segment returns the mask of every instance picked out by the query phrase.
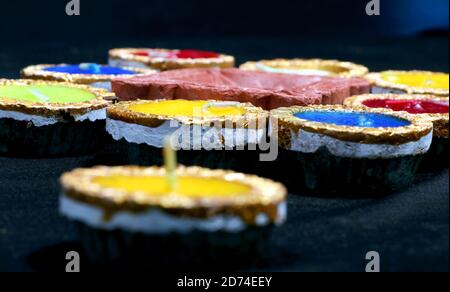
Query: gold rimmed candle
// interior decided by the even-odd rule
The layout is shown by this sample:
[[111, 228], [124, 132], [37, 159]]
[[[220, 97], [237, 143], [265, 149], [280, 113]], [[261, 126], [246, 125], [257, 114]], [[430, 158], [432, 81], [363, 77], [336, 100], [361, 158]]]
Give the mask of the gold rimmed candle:
[[[82, 231], [84, 247], [95, 263], [99, 260], [104, 263], [120, 260], [141, 264], [154, 264], [160, 261], [178, 266], [187, 263], [190, 267], [200, 259], [208, 263], [217, 263], [218, 259], [242, 262], [243, 257], [255, 258], [254, 250], [259, 250], [273, 228], [283, 223], [286, 219], [286, 190], [282, 185], [266, 179], [229, 171], [207, 169], [195, 167], [176, 167], [177, 185], [171, 190], [167, 183], [167, 170], [163, 167], [146, 168], [129, 166], [121, 167], [98, 167], [86, 169], [77, 169], [63, 175], [61, 181], [63, 190], [60, 201], [60, 210], [63, 216], [75, 222]], [[144, 260], [151, 259], [151, 263]]]
[[434, 127], [433, 134], [433, 141], [430, 150], [426, 153], [421, 166], [421, 171], [428, 172], [432, 172], [448, 167], [450, 154], [449, 147], [449, 101], [448, 97], [439, 97], [431, 95], [405, 94], [369, 94], [351, 97], [345, 101], [346, 105], [354, 107], [379, 108], [384, 108], [400, 112], [406, 112], [415, 117], [432, 122]]
[[210, 51], [188, 50], [175, 50], [163, 49], [141, 48], [122, 48], [118, 49], [114, 49], [109, 51], [109, 64], [115, 66], [131, 67], [155, 69], [160, 71], [189, 68], [211, 68], [216, 67], [227, 68], [234, 67], [235, 61], [234, 57]]
[[240, 66], [241, 69], [252, 71], [261, 71], [277, 73], [301, 75], [320, 76], [330, 76], [353, 77], [361, 77], [368, 73], [368, 69], [364, 66], [348, 62], [344, 62], [333, 60], [309, 59], [275, 59], [273, 60], [263, 60], [256, 62], [248, 62]]
[[[359, 195], [363, 194], [378, 195], [386, 194], [409, 187], [413, 181], [423, 157], [430, 148], [433, 135], [433, 124], [418, 117], [410, 115], [404, 112], [395, 112], [385, 109], [379, 109], [339, 106], [316, 106], [281, 108], [271, 112], [271, 120], [276, 121], [271, 127], [277, 135], [281, 151], [278, 168], [273, 171], [280, 179], [291, 187], [297, 190], [323, 194], [332, 194]], [[292, 173], [286, 173], [284, 169], [298, 168], [298, 172]]]
[[166, 136], [173, 136], [174, 147], [180, 151], [178, 157], [181, 164], [186, 165], [198, 165], [206, 167], [232, 169], [238, 171], [253, 173], [253, 167], [257, 169], [261, 152], [258, 147], [264, 142], [267, 131], [267, 121], [269, 113], [251, 105], [234, 102], [207, 100], [157, 100], [155, 101], [144, 101], [122, 102], [108, 108], [107, 130], [123, 149], [124, 157], [128, 164], [147, 165], [158, 165], [162, 162], [161, 151], [164, 146], [164, 140]]
[[[0, 134], [0, 153], [15, 156], [45, 157], [86, 154], [102, 146], [106, 116], [106, 108], [110, 103], [103, 98], [112, 95], [105, 90], [68, 83], [31, 80], [0, 80], [0, 126], [3, 130]], [[97, 137], [87, 141], [88, 137]]]
[[439, 96], [444, 96], [448, 97], [449, 93], [449, 77], [448, 73], [433, 72], [425, 71], [384, 71], [384, 72], [368, 74], [366, 78], [375, 83], [372, 92], [375, 94], [390, 93], [399, 94], [405, 93], [410, 94], [429, 94]]
[[[175, 189], [169, 190], [167, 183], [167, 173], [165, 167], [152, 167], [148, 168], [131, 166], [121, 167], [99, 167], [83, 169], [77, 169], [63, 175], [61, 179], [65, 194], [69, 198], [97, 206], [105, 211], [119, 212], [127, 210], [138, 214], [155, 208], [171, 214], [182, 208], [184, 215], [199, 218], [208, 218], [224, 212], [241, 216], [241, 220], [252, 225], [259, 224], [257, 220], [259, 215], [264, 214], [269, 217], [270, 221], [277, 220], [277, 206], [286, 199], [286, 191], [282, 185], [269, 180], [250, 175], [246, 175], [230, 171], [204, 169], [206, 168], [180, 166], [175, 169], [178, 183]], [[209, 213], [197, 213], [203, 209], [208, 209]]]
[[124, 77], [122, 78], [152, 74], [157, 72], [149, 69], [128, 68], [104, 65], [93, 63], [82, 63], [80, 64], [45, 64], [29, 66], [23, 69], [21, 72], [22, 77], [26, 79], [43, 80], [52, 81], [69, 82], [77, 84], [83, 84], [106, 89], [111, 91], [111, 79], [119, 77]]

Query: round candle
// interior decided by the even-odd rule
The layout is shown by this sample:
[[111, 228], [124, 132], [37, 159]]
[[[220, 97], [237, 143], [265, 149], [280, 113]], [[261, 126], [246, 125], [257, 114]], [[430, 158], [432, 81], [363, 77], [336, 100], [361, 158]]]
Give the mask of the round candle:
[[240, 107], [234, 106], [220, 106], [221, 102], [213, 103], [206, 101], [171, 100], [168, 101], [152, 102], [140, 104], [130, 105], [129, 110], [140, 113], [157, 115], [162, 116], [186, 116], [213, 117], [236, 116], [240, 116], [245, 114], [246, 110]]
[[194, 198], [206, 198], [204, 197], [220, 198], [235, 197], [236, 195], [251, 196], [251, 187], [243, 183], [227, 181], [222, 179], [185, 176], [177, 177], [177, 183], [174, 190], [170, 190], [165, 177], [161, 176], [122, 176], [99, 177], [94, 178], [92, 182], [104, 188], [114, 189], [129, 192], [142, 192], [150, 196], [165, 196], [175, 193], [179, 195]]
[[392, 127], [392, 128], [399, 127], [408, 126], [412, 123], [406, 120], [392, 116], [382, 114], [372, 113], [347, 112], [345, 111], [338, 112], [330, 111], [305, 111], [295, 115], [296, 117], [307, 121], [338, 125], [339, 126], [344, 126], [368, 128], [383, 128]]
[[391, 109], [395, 111], [404, 111], [408, 112], [412, 114], [443, 114], [449, 112], [449, 105], [448, 103], [430, 100], [412, 100], [408, 99], [404, 100], [392, 99], [371, 99], [363, 102], [363, 105], [373, 108], [387, 108]]
[[154, 50], [148, 50], [144, 51], [138, 51], [133, 54], [138, 56], [153, 57], [158, 57], [170, 59], [205, 59], [216, 58], [220, 57], [220, 54], [214, 52], [195, 50], [164, 51]]
[[60, 73], [73, 74], [84, 74], [105, 75], [135, 75], [136, 73], [132, 71], [116, 67], [109, 66], [105, 66], [94, 64], [82, 64], [78, 65], [61, 65], [50, 67], [45, 68], [44, 71]]
[[381, 74], [381, 78], [387, 81], [403, 85], [420, 88], [443, 89], [449, 89], [449, 74], [437, 73], [429, 74], [410, 72], [385, 72]]
[[90, 101], [96, 98], [96, 95], [88, 91], [79, 88], [54, 85], [2, 85], [0, 88], [0, 98], [6, 98], [21, 101], [36, 102], [59, 103], [74, 103]]

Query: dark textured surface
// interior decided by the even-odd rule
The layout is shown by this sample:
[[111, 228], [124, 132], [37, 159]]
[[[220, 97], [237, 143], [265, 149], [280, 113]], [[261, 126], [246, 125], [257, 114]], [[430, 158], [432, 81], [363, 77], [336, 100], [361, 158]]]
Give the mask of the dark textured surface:
[[109, 136], [105, 134], [104, 129], [106, 125], [105, 120], [93, 122], [89, 121], [78, 122], [72, 121], [39, 127], [35, 127], [27, 121], [16, 121], [12, 119], [2, 119], [0, 122], [0, 155], [4, 156], [15, 157], [44, 158], [94, 154], [103, 148], [105, 141], [109, 140]]
[[[380, 252], [383, 271], [449, 271], [449, 171], [445, 170], [437, 174], [420, 176], [411, 188], [381, 199], [361, 198], [321, 198], [293, 195], [289, 197], [289, 222], [276, 231], [270, 243], [271, 251], [260, 265], [243, 269], [294, 271], [364, 271], [366, 262], [364, 258], [367, 252], [373, 250]], [[7, 46], [2, 43], [0, 50], [0, 77], [17, 77], [20, 68], [32, 63], [58, 62], [105, 61], [107, 48], [130, 45], [173, 47], [194, 47], [224, 51], [236, 55], [239, 62], [251, 59], [300, 56], [347, 59], [365, 64], [374, 70], [397, 68], [402, 69], [423, 69], [448, 71], [448, 38], [434, 39], [358, 39], [355, 35], [352, 39], [338, 38], [255, 38], [179, 39], [175, 40], [153, 39], [126, 41], [99, 41], [76, 46], [54, 42], [34, 46], [31, 52], [28, 46], [15, 45]], [[62, 172], [78, 167], [101, 163], [105, 161], [114, 162], [114, 158], [106, 156], [94, 161], [92, 157], [39, 160], [0, 158], [0, 271], [64, 270], [65, 264], [64, 258], [66, 251], [79, 249], [74, 231], [67, 222], [58, 216], [57, 207], [59, 189], [57, 179]]]
[[146, 235], [126, 232], [119, 230], [109, 231], [94, 229], [82, 224], [77, 224], [79, 233], [83, 239], [83, 244], [87, 258], [96, 263], [95, 268], [91, 266], [91, 270], [110, 271], [137, 271], [141, 270], [154, 271], [172, 271], [175, 267], [180, 270], [199, 271], [215, 271], [232, 270], [238, 267], [252, 265], [260, 258], [272, 230], [272, 225], [264, 228], [249, 228], [238, 233], [220, 232], [191, 232], [187, 235], [181, 234]]
[[[287, 224], [275, 232], [270, 247], [272, 252], [257, 269], [268, 270], [329, 271], [363, 271], [365, 266], [364, 256], [367, 251], [375, 250], [381, 252], [383, 269], [388, 271], [421, 270], [448, 270], [448, 223], [449, 201], [448, 170], [438, 174], [422, 178], [408, 191], [402, 192], [383, 199], [350, 199], [305, 197], [292, 194], [289, 200], [289, 220]], [[64, 256], [67, 251], [80, 248], [76, 243], [76, 235], [70, 224], [59, 217], [57, 210], [58, 185], [56, 179], [64, 171], [94, 163], [88, 158], [76, 158], [41, 160], [4, 159], [0, 158], [0, 195], [0, 270], [62, 270], [64, 266]]]
[[449, 139], [445, 138], [441, 138], [435, 137], [432, 144], [429, 152], [425, 156], [420, 167], [421, 171], [425, 172], [429, 172], [434, 170], [444, 168], [442, 167], [449, 168], [450, 146]]

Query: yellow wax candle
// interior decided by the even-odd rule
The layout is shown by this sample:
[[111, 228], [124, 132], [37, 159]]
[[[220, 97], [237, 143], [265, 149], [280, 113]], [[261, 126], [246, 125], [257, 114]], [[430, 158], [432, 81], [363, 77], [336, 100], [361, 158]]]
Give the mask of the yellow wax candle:
[[184, 196], [192, 198], [223, 198], [239, 196], [252, 196], [251, 186], [240, 182], [230, 181], [223, 179], [209, 177], [183, 176], [177, 177], [176, 189], [170, 190], [167, 183], [167, 178], [163, 176], [150, 176], [138, 175], [134, 176], [118, 175], [104, 177], [97, 177], [93, 179], [94, 183], [102, 187], [106, 188], [119, 190], [132, 193], [137, 192], [142, 192], [150, 196], [154, 196], [159, 197], [171, 195], [175, 193], [179, 196]]
[[205, 117], [214, 117], [237, 116], [245, 115], [246, 111], [245, 108], [239, 107], [239, 103], [225, 102], [195, 101], [185, 100], [164, 100], [166, 101], [153, 102], [130, 105], [128, 109], [134, 112], [168, 117], [181, 116], [186, 116], [190, 117], [194, 116]]
[[449, 89], [449, 75], [441, 73], [425, 73], [417, 72], [411, 71], [413, 72], [383, 72], [380, 77], [387, 81], [399, 84], [419, 88], [442, 89]]

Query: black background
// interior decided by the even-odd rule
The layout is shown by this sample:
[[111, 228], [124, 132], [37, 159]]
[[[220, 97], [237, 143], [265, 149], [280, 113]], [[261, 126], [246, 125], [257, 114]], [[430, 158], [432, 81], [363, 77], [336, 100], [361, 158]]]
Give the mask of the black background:
[[[316, 57], [349, 60], [364, 64], [374, 71], [389, 69], [422, 69], [448, 72], [448, 0], [381, 0], [382, 16], [368, 17], [365, 13], [366, 0], [266, 1], [186, 1], [180, 0], [160, 1], [117, 0], [103, 1], [81, 0], [81, 16], [67, 17], [64, 11], [67, 1], [0, 1], [0, 78], [16, 78], [21, 68], [30, 64], [70, 62], [106, 62], [108, 48], [130, 46], [209, 49], [236, 55], [239, 63], [252, 59], [283, 57]], [[449, 221], [449, 187], [448, 170], [436, 174], [420, 175], [412, 188], [385, 198], [375, 199], [317, 198], [293, 195], [289, 199], [289, 222], [277, 231], [270, 243], [270, 252], [260, 265], [240, 269], [288, 271], [363, 271], [365, 266], [364, 254], [371, 250], [379, 251], [382, 257], [382, 266], [384, 271], [448, 271]], [[60, 218], [57, 211], [57, 199], [59, 191], [57, 180], [61, 173], [77, 167], [101, 163], [112, 163], [116, 157], [108, 155], [101, 159], [90, 157], [36, 160], [0, 158], [0, 271], [64, 270], [64, 253], [72, 249], [80, 250], [75, 234], [68, 223]]]
[[290, 0], [164, 0], [81, 0], [81, 15], [76, 17], [66, 17], [65, 7], [69, 0], [44, 0], [34, 1], [2, 1], [0, 7], [0, 33], [6, 41], [28, 41], [33, 40], [68, 41], [93, 40], [109, 38], [125, 38], [165, 36], [175, 37], [216, 36], [240, 36], [271, 35], [296, 36], [308, 34], [350, 35], [410, 35], [429, 30], [448, 29], [448, 0], [381, 0], [381, 17], [366, 17], [365, 8], [369, 0], [318, 0], [312, 1]]

